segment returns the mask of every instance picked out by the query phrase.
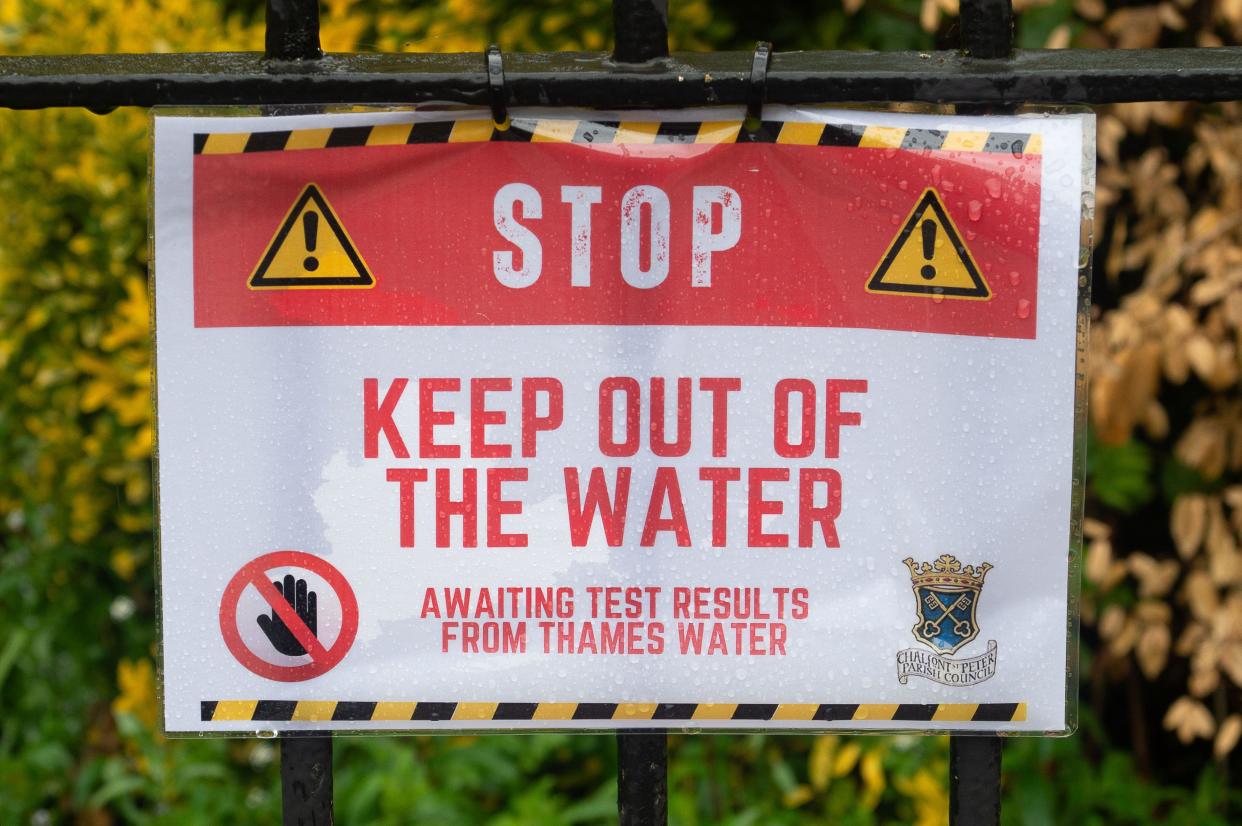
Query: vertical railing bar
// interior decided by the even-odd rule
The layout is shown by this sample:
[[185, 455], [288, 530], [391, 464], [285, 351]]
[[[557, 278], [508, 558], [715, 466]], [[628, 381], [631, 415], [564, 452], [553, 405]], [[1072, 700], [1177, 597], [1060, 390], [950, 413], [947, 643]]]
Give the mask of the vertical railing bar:
[[331, 826], [334, 818], [333, 795], [332, 737], [329, 732], [283, 735], [280, 739], [280, 767], [282, 798], [282, 826]]
[[983, 59], [996, 59], [1010, 57], [1013, 47], [1013, 20], [1011, 0], [960, 0], [961, 43], [963, 51], [971, 57]]
[[668, 57], [668, 0], [613, 0], [614, 31], [614, 47], [613, 58], [615, 62], [625, 64], [640, 64]]
[[623, 730], [617, 732], [618, 758], [618, 802], [619, 826], [665, 826], [667, 819], [668, 792], [667, 787], [667, 733], [662, 730]]
[[[667, 734], [663, 730], [617, 731], [616, 737], [618, 752], [617, 798], [619, 826], [667, 826]], [[643, 64], [668, 58], [668, 0], [613, 0], [614, 34], [613, 60], [619, 64]]]
[[319, 38], [319, 0], [266, 0], [265, 56], [270, 59], [284, 61], [317, 60], [323, 56]]
[[993, 735], [951, 735], [950, 740], [949, 826], [996, 826], [1000, 823], [1001, 795], [1002, 738]]

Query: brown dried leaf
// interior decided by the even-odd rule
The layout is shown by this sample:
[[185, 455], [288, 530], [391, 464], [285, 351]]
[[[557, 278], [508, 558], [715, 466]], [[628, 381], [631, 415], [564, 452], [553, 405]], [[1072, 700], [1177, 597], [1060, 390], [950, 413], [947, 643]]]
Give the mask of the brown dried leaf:
[[1204, 570], [1195, 570], [1188, 575], [1182, 590], [1192, 614], [1199, 620], [1209, 623], [1220, 604], [1218, 591], [1210, 576]]
[[[1154, 341], [1146, 341], [1135, 347], [1128, 347], [1117, 354], [1106, 368], [1096, 374], [1091, 390], [1092, 411], [1099, 438], [1106, 443], [1119, 444], [1128, 438], [1138, 418], [1154, 398], [1159, 385], [1160, 363], [1160, 346]], [[1112, 336], [1122, 339], [1131, 335], [1126, 324], [1134, 331], [1133, 337], [1138, 338], [1137, 327], [1131, 319], [1121, 315], [1111, 329]]]
[[1242, 25], [1242, 0], [1220, 0], [1216, 5], [1216, 13], [1224, 20], [1236, 26]]
[[1206, 380], [1211, 388], [1218, 391], [1229, 389], [1238, 382], [1238, 363], [1236, 347], [1233, 342], [1225, 341], [1217, 345], [1216, 358], [1216, 369]]
[[1119, 146], [1126, 133], [1125, 125], [1117, 118], [1110, 115], [1104, 115], [1099, 120], [1097, 126], [1097, 153], [1101, 161], [1109, 165], [1117, 163]]
[[1190, 654], [1190, 666], [1192, 670], [1216, 670], [1219, 661], [1220, 647], [1210, 635]]
[[1242, 734], [1242, 715], [1236, 713], [1228, 716], [1221, 725], [1214, 742], [1213, 751], [1214, 757], [1218, 760], [1222, 760], [1230, 754], [1237, 745]]
[[1110, 640], [1118, 636], [1122, 631], [1126, 623], [1127, 618], [1125, 610], [1117, 605], [1110, 605], [1101, 616], [1098, 626], [1101, 637], [1106, 640]]
[[1162, 303], [1154, 296], [1149, 293], [1137, 293], [1127, 298], [1126, 308], [1138, 323], [1144, 326], [1162, 317], [1163, 313]]
[[1175, 447], [1175, 454], [1183, 463], [1198, 470], [1209, 479], [1216, 479], [1223, 473], [1226, 463], [1226, 432], [1223, 424], [1217, 417], [1204, 417], [1193, 421]]
[[1207, 523], [1207, 498], [1201, 494], [1184, 494], [1176, 499], [1172, 507], [1170, 517], [1170, 531], [1179, 555], [1184, 559], [1191, 559], [1199, 548], [1203, 540]]
[[1207, 628], [1199, 623], [1193, 621], [1184, 628], [1175, 645], [1174, 652], [1177, 656], [1187, 657], [1200, 645], [1207, 635]]
[[1157, 624], [1146, 626], [1139, 636], [1135, 652], [1141, 671], [1150, 680], [1154, 679], [1162, 672], [1167, 661], [1171, 642], [1171, 635], [1167, 625]]
[[[1228, 487], [1223, 491], [1222, 496], [1223, 501], [1233, 509], [1242, 509], [1242, 484], [1236, 484]], [[1088, 522], [1093, 522], [1096, 520], [1085, 520]]]
[[1211, 341], [1201, 333], [1196, 333], [1186, 343], [1186, 354], [1191, 366], [1199, 377], [1206, 381], [1212, 376], [1216, 368], [1216, 349]]
[[1231, 448], [1228, 458], [1228, 467], [1233, 471], [1242, 470], [1242, 406], [1234, 405], [1226, 415], [1226, 419], [1231, 422], [1229, 429], [1229, 437], [1231, 444]]
[[1099, 586], [1102, 591], [1106, 592], [1110, 591], [1123, 581], [1127, 577], [1128, 568], [1124, 561], [1120, 560], [1114, 560], [1111, 565], [1107, 574]]
[[1146, 598], [1163, 596], [1169, 592], [1178, 576], [1180, 568], [1178, 562], [1170, 559], [1158, 561], [1145, 553], [1131, 554], [1127, 561], [1129, 569], [1138, 581], [1140, 596]]
[[1182, 31], [1185, 27], [1185, 20], [1173, 5], [1169, 3], [1163, 3], [1158, 8], [1158, 16], [1162, 24], [1167, 28], [1177, 31]]
[[1197, 698], [1204, 698], [1216, 690], [1220, 683], [1220, 672], [1214, 667], [1193, 669], [1188, 679], [1187, 689], [1191, 695]]
[[1155, 440], [1163, 440], [1169, 433], [1169, 421], [1167, 413], [1162, 405], [1154, 398], [1148, 405], [1144, 412], [1142, 424], [1147, 433]]
[[[1083, 519], [1082, 528], [1083, 534], [1088, 540], [1105, 539], [1111, 535], [1112, 529], [1108, 524], [1102, 521], [1088, 517]], [[1237, 486], [1239, 502], [1242, 502], [1242, 486]]]
[[1166, 344], [1163, 354], [1163, 365], [1166, 378], [1172, 383], [1178, 385], [1182, 384], [1189, 378], [1190, 364], [1183, 342], [1177, 342], [1170, 346]]
[[1135, 617], [1143, 623], [1147, 624], [1151, 623], [1168, 624], [1172, 618], [1172, 609], [1166, 601], [1148, 599], [1138, 603], [1135, 609]]
[[1236, 686], [1242, 687], [1242, 643], [1234, 642], [1228, 644], [1222, 649], [1219, 660], [1221, 669]]
[[1222, 497], [1212, 496], [1207, 499], [1207, 526], [1204, 541], [1205, 547], [1209, 550], [1222, 548], [1222, 543], [1227, 543], [1223, 547], [1232, 548], [1232, 536], [1225, 513], [1225, 503]]
[[1217, 615], [1214, 630], [1222, 639], [1242, 641], [1242, 591], [1230, 591], [1223, 608]]
[[1233, 287], [1229, 293], [1225, 298], [1222, 305], [1224, 319], [1236, 330], [1242, 329], [1242, 289]]
[[1109, 652], [1119, 659], [1128, 656], [1137, 642], [1140, 628], [1139, 624], [1130, 617], [1125, 623], [1117, 636], [1110, 641], [1108, 646]]
[[1225, 277], [1203, 279], [1196, 282], [1190, 291], [1189, 297], [1192, 304], [1201, 307], [1220, 301], [1235, 288]]
[[1052, 30], [1043, 47], [1049, 49], [1064, 49], [1069, 47], [1071, 43], [1072, 30], [1068, 24], [1061, 24]]
[[1097, 21], [1103, 18], [1107, 12], [1107, 5], [1101, 0], [1076, 0], [1073, 7], [1079, 16], [1087, 20], [1093, 21]]
[[1088, 581], [1098, 585], [1104, 582], [1108, 575], [1113, 559], [1111, 542], [1106, 539], [1101, 539], [1091, 542], [1088, 549], [1084, 569], [1084, 573]]
[[1173, 703], [1168, 710], [1163, 721], [1165, 728], [1176, 732], [1179, 739], [1183, 744], [1188, 744], [1197, 738], [1210, 738], [1215, 731], [1215, 722], [1211, 714], [1203, 703], [1184, 695]]
[[1198, 211], [1192, 218], [1189, 225], [1191, 239], [1195, 241], [1214, 238], [1222, 226], [1222, 215], [1220, 210], [1213, 206], [1206, 206]]
[[1195, 318], [1188, 309], [1180, 305], [1172, 305], [1165, 308], [1164, 320], [1167, 338], [1167, 343], [1182, 342], [1194, 331], [1196, 324]]
[[1209, 555], [1209, 572], [1212, 579], [1217, 585], [1224, 587], [1242, 582], [1242, 553], [1233, 551], [1229, 552], [1217, 552]]

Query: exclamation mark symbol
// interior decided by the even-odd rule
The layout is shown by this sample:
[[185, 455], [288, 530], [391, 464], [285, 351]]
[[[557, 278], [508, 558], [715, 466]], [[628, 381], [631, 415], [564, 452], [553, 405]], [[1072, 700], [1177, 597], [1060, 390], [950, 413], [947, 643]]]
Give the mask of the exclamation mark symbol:
[[933, 280], [936, 276], [936, 269], [930, 262], [934, 259], [936, 232], [937, 228], [935, 221], [926, 218], [921, 224], [923, 256], [928, 263], [921, 268], [921, 276], [926, 280]]
[[[303, 225], [305, 241], [305, 247], [308, 253], [314, 253], [317, 245], [317, 232], [319, 217], [317, 213], [307, 211], [303, 216]], [[303, 263], [305, 269], [309, 272], [314, 272], [319, 267], [319, 260], [312, 254], [308, 254]]]

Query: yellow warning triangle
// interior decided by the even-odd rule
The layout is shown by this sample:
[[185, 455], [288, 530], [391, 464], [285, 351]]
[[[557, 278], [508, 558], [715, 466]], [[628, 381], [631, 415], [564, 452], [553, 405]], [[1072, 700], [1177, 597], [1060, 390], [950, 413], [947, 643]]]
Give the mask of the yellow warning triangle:
[[991, 297], [990, 291], [935, 188], [927, 188], [921, 196], [866, 285], [867, 292], [879, 294], [895, 294], [985, 300]]
[[368, 288], [374, 286], [375, 281], [335, 213], [318, 187], [312, 183], [307, 185], [295, 202], [270, 242], [248, 282], [250, 289], [297, 289]]

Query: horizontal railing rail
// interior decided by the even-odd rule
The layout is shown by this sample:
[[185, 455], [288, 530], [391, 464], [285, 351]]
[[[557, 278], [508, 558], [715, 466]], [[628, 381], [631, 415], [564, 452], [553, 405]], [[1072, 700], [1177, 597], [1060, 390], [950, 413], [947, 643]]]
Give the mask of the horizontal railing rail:
[[[439, 101], [484, 105], [490, 101], [484, 54], [328, 54], [320, 59], [278, 60], [255, 53], [185, 53], [0, 57], [0, 108], [82, 107], [101, 111], [121, 106], [256, 105], [358, 103], [412, 104]], [[769, 62], [765, 97], [767, 103], [908, 102], [1001, 105], [1034, 104], [1091, 104], [1160, 100], [1222, 101], [1242, 98], [1242, 47], [1133, 50], [1019, 50], [1005, 58], [977, 58], [955, 51], [911, 52], [774, 52]], [[641, 64], [616, 63], [608, 53], [508, 53], [504, 54], [505, 95], [510, 106], [677, 107], [746, 103], [752, 63], [751, 52], [678, 53]]]

